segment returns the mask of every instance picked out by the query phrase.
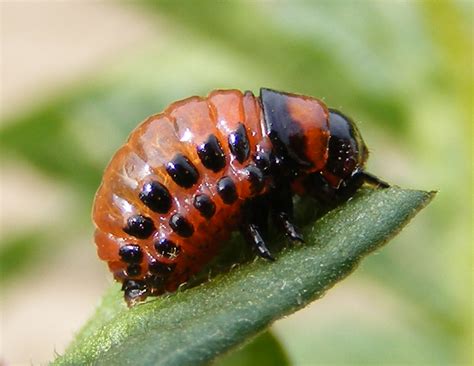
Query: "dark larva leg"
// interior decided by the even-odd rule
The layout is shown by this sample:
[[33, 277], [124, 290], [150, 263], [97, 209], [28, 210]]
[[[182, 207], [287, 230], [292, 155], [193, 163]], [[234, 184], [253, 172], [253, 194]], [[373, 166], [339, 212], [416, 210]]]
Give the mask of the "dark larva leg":
[[293, 205], [292, 196], [289, 184], [282, 185], [279, 185], [273, 189], [270, 200], [273, 220], [278, 229], [282, 230], [292, 241], [304, 242], [303, 236], [299, 232], [298, 228], [293, 223]]
[[[268, 215], [270, 211], [270, 203], [268, 195], [266, 194], [251, 198], [246, 201], [242, 209], [242, 213], [243, 221], [242, 227], [251, 224], [257, 228], [257, 230], [262, 238], [266, 237], [268, 233]], [[247, 237], [249, 236], [244, 232], [247, 230], [242, 230], [242, 232], [250, 244], [253, 245], [254, 241]]]
[[365, 183], [373, 186], [379, 188], [388, 188], [389, 184], [381, 180], [377, 177], [371, 174], [364, 171], [356, 171], [347, 181], [343, 181], [339, 189], [336, 192], [338, 202], [345, 201], [354, 195], [357, 190]]
[[304, 243], [303, 235], [299, 232], [298, 228], [292, 223], [292, 219], [289, 218], [288, 214], [284, 212], [281, 212], [274, 215], [273, 218], [277, 227], [285, 233], [292, 241]]
[[261, 195], [248, 200], [244, 205], [242, 213], [243, 221], [241, 225], [241, 232], [249, 244], [256, 249], [259, 256], [269, 260], [275, 260], [266, 246], [264, 236], [266, 235], [268, 227], [268, 223], [269, 203], [267, 195]]
[[257, 226], [254, 224], [244, 224], [241, 229], [242, 233], [250, 244], [255, 248], [259, 256], [265, 259], [273, 261], [275, 260], [266, 246]]
[[270, 205], [269, 196], [267, 195], [260, 195], [247, 200], [244, 206], [243, 211], [246, 223], [251, 223], [257, 226], [260, 233], [265, 240], [268, 234], [268, 221]]

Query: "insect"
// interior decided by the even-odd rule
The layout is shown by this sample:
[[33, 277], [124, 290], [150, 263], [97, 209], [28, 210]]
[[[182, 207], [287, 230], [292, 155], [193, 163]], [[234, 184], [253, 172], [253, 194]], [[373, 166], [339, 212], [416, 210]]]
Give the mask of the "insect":
[[127, 141], [116, 153], [106, 169], [94, 201], [93, 218], [96, 226], [95, 237], [99, 257], [107, 263], [116, 280], [121, 281], [125, 299], [130, 306], [151, 296], [173, 291], [214, 257], [232, 231], [239, 230], [260, 256], [269, 260], [274, 260], [264, 240], [269, 219], [293, 241], [302, 242], [303, 238], [293, 222], [293, 195], [307, 195], [324, 202], [339, 202], [349, 199], [364, 182], [386, 188], [387, 183], [364, 171], [368, 150], [354, 122], [339, 111], [327, 108], [319, 99], [262, 88], [258, 98], [248, 91], [244, 93], [237, 90], [215, 90], [205, 98], [193, 97], [173, 103], [161, 113], [149, 117], [132, 132]]

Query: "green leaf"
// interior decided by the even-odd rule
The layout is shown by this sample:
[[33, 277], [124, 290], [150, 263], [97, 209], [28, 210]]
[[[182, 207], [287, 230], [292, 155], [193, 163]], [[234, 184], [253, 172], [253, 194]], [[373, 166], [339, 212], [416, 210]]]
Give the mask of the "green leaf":
[[323, 295], [326, 291], [353, 271], [365, 255], [379, 248], [401, 230], [416, 213], [431, 201], [435, 193], [394, 188], [383, 190], [363, 189], [349, 202], [331, 211], [303, 230], [307, 241], [306, 245], [285, 248], [279, 253], [277, 261], [270, 263], [259, 259], [239, 266], [198, 286], [152, 300], [129, 309], [123, 305], [119, 295], [119, 286], [115, 286], [108, 294], [96, 314], [63, 356], [55, 360], [54, 365], [75, 365], [79, 364], [114, 365], [136, 364], [145, 365], [192, 365], [208, 363], [221, 354], [236, 347], [266, 329], [272, 322], [297, 310]]

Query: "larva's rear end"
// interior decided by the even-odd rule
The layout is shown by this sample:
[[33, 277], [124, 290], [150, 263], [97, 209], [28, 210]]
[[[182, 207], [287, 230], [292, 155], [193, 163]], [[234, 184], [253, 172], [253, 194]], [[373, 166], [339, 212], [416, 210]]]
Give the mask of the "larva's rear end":
[[252, 161], [258, 149], [265, 149], [261, 128], [261, 110], [258, 102], [251, 92], [244, 95], [239, 91], [214, 91], [206, 98], [193, 97], [170, 105], [163, 113], [150, 117], [135, 129], [124, 146], [115, 154], [106, 170], [95, 200], [93, 218], [97, 228], [95, 236], [99, 257], [107, 262], [116, 279], [124, 284], [125, 295], [128, 302], [133, 303], [148, 296], [174, 290], [205, 265], [216, 253], [221, 245], [239, 224], [242, 204], [251, 197], [266, 190], [263, 174]]

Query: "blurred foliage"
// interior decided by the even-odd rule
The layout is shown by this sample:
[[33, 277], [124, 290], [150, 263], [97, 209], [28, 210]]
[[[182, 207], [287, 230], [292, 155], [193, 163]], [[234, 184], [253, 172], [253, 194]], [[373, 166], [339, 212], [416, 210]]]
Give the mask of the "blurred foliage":
[[252, 366], [256, 365], [263, 366], [286, 366], [291, 364], [282, 346], [272, 333], [267, 331], [256, 337], [239, 349], [231, 351], [229, 354], [225, 354], [211, 365], [216, 366]]
[[[175, 100], [196, 94], [204, 95], [215, 88], [257, 89], [264, 86], [322, 97], [330, 105], [345, 111], [356, 119], [373, 153], [369, 164], [373, 171], [396, 184], [441, 190], [436, 202], [388, 248], [374, 258], [369, 259], [355, 278], [375, 284], [385, 295], [390, 294], [401, 311], [394, 326], [376, 327], [356, 318], [325, 326], [298, 328], [279, 335], [296, 364], [307, 364], [316, 359], [323, 363], [385, 363], [392, 359], [409, 360], [413, 363], [468, 363], [471, 356], [472, 248], [472, 168], [473, 4], [468, 1], [429, 1], [409, 2], [365, 1], [350, 3], [341, 0], [316, 2], [306, 1], [259, 2], [237, 1], [150, 1], [123, 5], [137, 7], [155, 23], [159, 34], [149, 47], [134, 50], [73, 88], [5, 122], [0, 129], [0, 153], [2, 161], [18, 161], [29, 164], [45, 177], [73, 189], [75, 204], [67, 217], [57, 217], [51, 212], [51, 224], [38, 232], [22, 227], [9, 230], [0, 247], [0, 267], [5, 294], [18, 276], [25, 276], [44, 259], [45, 250], [59, 252], [71, 244], [60, 239], [81, 232], [91, 232], [89, 214], [94, 192], [108, 159], [139, 121]], [[346, 336], [345, 352], [340, 352], [336, 341], [342, 335]], [[356, 336], [347, 336], [345, 329], [357, 329]], [[25, 264], [13, 266], [12, 258]], [[57, 228], [61, 228], [61, 237], [57, 237]]]
[[47, 256], [48, 249], [48, 242], [45, 236], [46, 234], [35, 231], [33, 232], [25, 233], [13, 236], [4, 241], [0, 250], [0, 285], [4, 286], [8, 284], [6, 281], [11, 277], [13, 277], [19, 273], [28, 271], [28, 265], [34, 265], [35, 261], [42, 260]]

